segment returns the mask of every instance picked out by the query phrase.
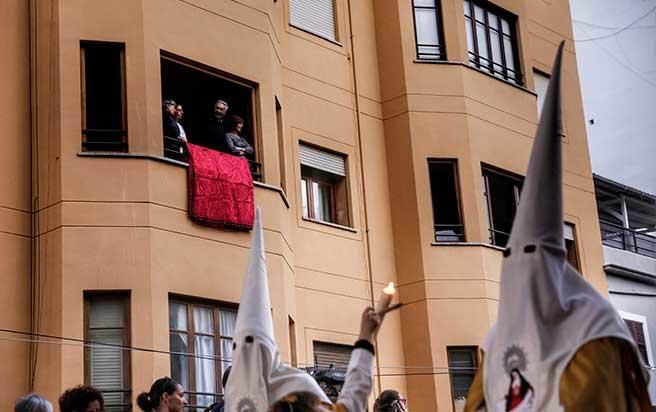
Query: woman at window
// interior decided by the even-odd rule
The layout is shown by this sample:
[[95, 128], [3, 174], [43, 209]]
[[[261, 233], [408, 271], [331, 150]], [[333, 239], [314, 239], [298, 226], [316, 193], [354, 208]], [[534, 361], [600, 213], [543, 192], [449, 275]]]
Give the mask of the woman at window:
[[227, 132], [225, 135], [225, 141], [228, 152], [231, 155], [244, 157], [253, 154], [254, 150], [253, 148], [241, 135], [244, 125], [244, 119], [236, 115], [229, 115], [225, 124]]
[[137, 398], [137, 404], [139, 408], [146, 412], [183, 412], [187, 404], [184, 394], [184, 390], [182, 386], [167, 376], [155, 381], [152, 385], [149, 392], [142, 392]]

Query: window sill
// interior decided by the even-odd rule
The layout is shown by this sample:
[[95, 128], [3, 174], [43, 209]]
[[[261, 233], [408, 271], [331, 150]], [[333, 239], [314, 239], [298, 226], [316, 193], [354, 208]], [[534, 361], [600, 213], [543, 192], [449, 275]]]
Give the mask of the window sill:
[[523, 86], [501, 78], [495, 76], [491, 74], [468, 63], [459, 61], [439, 60], [428, 60], [414, 59], [413, 62], [419, 64], [426, 64], [449, 65], [457, 65], [465, 67], [487, 76], [495, 79], [518, 89], [528, 93], [537, 97], [537, 93]]
[[[141, 159], [153, 160], [181, 167], [188, 168], [189, 164], [188, 163], [156, 155], [141, 153], [109, 152], [80, 152], [76, 155], [80, 157], [120, 158]], [[254, 181], [254, 186], [277, 192], [288, 210], [290, 207], [290, 203], [283, 189], [279, 187], [260, 182]], [[343, 227], [339, 225], [334, 225], [338, 227]], [[327, 223], [325, 223], [331, 225], [333, 224]]]
[[357, 233], [357, 230], [351, 227], [341, 225], [329, 222], [319, 220], [306, 217], [302, 217], [302, 220], [326, 226], [351, 232], [352, 233]]
[[504, 252], [505, 248], [498, 246], [486, 243], [478, 242], [431, 242], [431, 246], [435, 246], [439, 247], [444, 246], [449, 246], [472, 247], [484, 247], [492, 249], [497, 251]]

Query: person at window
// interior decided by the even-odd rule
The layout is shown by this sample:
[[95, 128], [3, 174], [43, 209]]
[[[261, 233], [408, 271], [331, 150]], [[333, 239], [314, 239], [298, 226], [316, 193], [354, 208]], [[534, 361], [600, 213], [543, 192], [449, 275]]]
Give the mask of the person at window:
[[359, 340], [355, 343], [346, 375], [346, 379], [336, 404], [327, 403], [321, 400], [317, 394], [309, 391], [292, 392], [276, 402], [270, 407], [269, 412], [364, 412], [367, 407], [367, 401], [372, 389], [373, 371], [373, 363], [375, 352], [373, 341], [382, 321], [381, 317], [373, 308], [367, 307], [362, 314]]
[[163, 125], [163, 135], [167, 137], [175, 138], [179, 138], [180, 134], [180, 130], [177, 123], [176, 118], [176, 102], [172, 100], [164, 100], [162, 105], [163, 111], [162, 117]]
[[179, 137], [181, 141], [188, 142], [187, 137], [184, 129], [181, 123], [180, 122], [184, 114], [183, 106], [180, 104], [176, 104], [175, 109], [175, 120], [179, 130]]
[[60, 396], [58, 400], [61, 412], [104, 412], [104, 400], [101, 392], [93, 386], [85, 385], [81, 385], [68, 389]]
[[254, 151], [252, 146], [240, 135], [243, 129], [244, 123], [244, 119], [236, 115], [229, 115], [225, 123], [226, 130], [225, 139], [227, 149], [227, 153], [237, 156], [245, 157], [245, 156], [253, 154]]
[[149, 392], [143, 392], [137, 396], [137, 404], [142, 411], [149, 412], [183, 412], [187, 405], [187, 402], [184, 396], [184, 390], [182, 386], [175, 381], [168, 377], [162, 377], [154, 382], [151, 387]]
[[25, 396], [20, 398], [15, 402], [14, 412], [54, 412], [51, 403], [47, 400], [39, 395], [34, 393]]
[[229, 108], [228, 102], [220, 99], [215, 102], [213, 109], [213, 116], [210, 122], [206, 133], [204, 145], [209, 148], [220, 151], [226, 152], [225, 137], [226, 130], [224, 122], [224, 118]]
[[407, 403], [406, 399], [401, 396], [398, 391], [394, 390], [384, 390], [379, 396], [376, 400], [374, 404], [374, 412], [407, 412]]

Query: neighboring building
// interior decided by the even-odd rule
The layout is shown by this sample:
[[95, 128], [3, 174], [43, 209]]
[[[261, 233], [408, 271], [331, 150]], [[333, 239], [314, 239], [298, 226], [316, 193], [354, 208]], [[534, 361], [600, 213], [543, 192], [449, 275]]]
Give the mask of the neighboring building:
[[[205, 405], [221, 394], [220, 375], [229, 362], [232, 330], [248, 255], [249, 235], [197, 227], [187, 217], [187, 168], [174, 141], [163, 139], [161, 100], [172, 98], [185, 106], [183, 126], [190, 141], [202, 143], [216, 98], [227, 100], [231, 111], [245, 118], [245, 136], [256, 149], [251, 161], [257, 202], [263, 210], [274, 324], [283, 360], [299, 367], [342, 363], [358, 332], [360, 313], [389, 281], [397, 282], [404, 308], [390, 316], [379, 336], [375, 389], [395, 388], [406, 394], [412, 411], [448, 411], [461, 404], [479, 361], [479, 348], [496, 315], [500, 266], [536, 127], [538, 106], [559, 41], [566, 40], [563, 86], [565, 135], [565, 210], [571, 260], [598, 290], [606, 292], [606, 283], [568, 3], [528, 0], [366, 0], [119, 0], [4, 0], [0, 28], [5, 46], [0, 81], [4, 149], [0, 155], [0, 239], [3, 252], [0, 329], [36, 333], [31, 345], [27, 335], [0, 332], [1, 376], [8, 376], [0, 409], [7, 410], [14, 398], [33, 389], [54, 400], [63, 389], [85, 381], [103, 388], [113, 411], [129, 404], [159, 376], [171, 374], [184, 384], [192, 404]], [[137, 348], [125, 351], [105, 346], [82, 347], [83, 339]]]
[[656, 196], [594, 174], [595, 188], [604, 254], [604, 267], [607, 277], [610, 299], [625, 320], [640, 350], [644, 361], [651, 370], [651, 380], [649, 388], [652, 401], [656, 406], [656, 328]]

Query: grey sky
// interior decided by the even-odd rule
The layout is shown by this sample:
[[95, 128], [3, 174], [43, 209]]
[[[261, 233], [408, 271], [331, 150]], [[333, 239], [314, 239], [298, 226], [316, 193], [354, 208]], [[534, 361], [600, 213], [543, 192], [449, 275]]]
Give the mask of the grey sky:
[[[593, 171], [598, 174], [656, 195], [656, 0], [570, 0], [578, 64]], [[594, 125], [588, 122], [594, 118]]]

